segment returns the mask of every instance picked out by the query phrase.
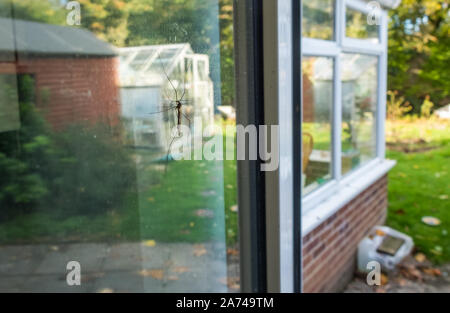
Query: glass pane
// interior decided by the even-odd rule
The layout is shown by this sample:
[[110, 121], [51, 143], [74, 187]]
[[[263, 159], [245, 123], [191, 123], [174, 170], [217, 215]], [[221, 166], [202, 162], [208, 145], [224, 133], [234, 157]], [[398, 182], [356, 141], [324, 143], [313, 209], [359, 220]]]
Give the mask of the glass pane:
[[[225, 125], [235, 126], [233, 119], [226, 120], [215, 113], [225, 97], [232, 104], [233, 53], [231, 36], [233, 9], [231, 0], [126, 0], [86, 0], [82, 1], [46, 0], [0, 0], [0, 291], [153, 292], [239, 292], [239, 262], [235, 159], [222, 161], [220, 151], [227, 148], [223, 130]], [[221, 78], [224, 64], [228, 66], [226, 83]], [[207, 149], [215, 153], [206, 158]]]
[[346, 10], [346, 37], [352, 38], [363, 39], [367, 39], [376, 44], [379, 40], [379, 25], [374, 24], [372, 25], [368, 23], [367, 14], [361, 12], [347, 7]]
[[341, 54], [342, 96], [342, 173], [344, 174], [375, 157], [376, 149], [376, 109], [378, 100], [377, 93], [378, 57], [358, 54]]
[[333, 40], [334, 36], [334, 0], [312, 0], [308, 1], [302, 1], [303, 5], [303, 11], [302, 34], [305, 37], [315, 38], [320, 39], [329, 40]]
[[307, 194], [326, 182], [331, 179], [331, 171], [332, 149], [331, 143], [332, 125], [333, 89], [333, 59], [325, 57], [304, 57], [302, 65], [303, 77], [303, 96], [302, 151], [303, 155], [302, 160], [302, 182], [304, 189], [303, 194]]

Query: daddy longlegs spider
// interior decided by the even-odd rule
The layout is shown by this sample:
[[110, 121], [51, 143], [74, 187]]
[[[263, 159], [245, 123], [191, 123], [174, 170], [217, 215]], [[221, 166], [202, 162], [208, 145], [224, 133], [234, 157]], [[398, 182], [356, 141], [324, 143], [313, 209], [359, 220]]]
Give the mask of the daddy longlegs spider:
[[177, 87], [176, 89], [174, 85], [170, 79], [166, 71], [163, 63], [161, 59], [160, 54], [158, 54], [158, 58], [165, 76], [171, 87], [172, 87], [175, 94], [175, 99], [172, 100], [171, 101], [165, 90], [164, 92], [166, 97], [169, 102], [169, 107], [165, 108], [160, 111], [149, 113], [150, 114], [156, 114], [160, 113], [169, 112], [175, 109], [177, 127], [176, 134], [172, 138], [167, 151], [166, 164], [166, 172], [167, 170], [167, 165], [169, 161], [169, 155], [173, 144], [175, 139], [182, 137], [181, 134], [182, 116], [187, 120], [189, 124], [189, 129], [191, 125], [190, 119], [187, 116], [182, 110], [184, 104], [189, 102], [183, 99], [186, 94], [186, 88], [185, 75], [183, 72], [183, 92], [179, 98]]

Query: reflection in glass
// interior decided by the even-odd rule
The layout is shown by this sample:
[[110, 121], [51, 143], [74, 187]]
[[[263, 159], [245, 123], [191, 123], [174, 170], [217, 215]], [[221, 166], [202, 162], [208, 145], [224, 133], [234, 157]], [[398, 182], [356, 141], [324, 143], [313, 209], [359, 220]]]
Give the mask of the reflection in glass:
[[379, 40], [379, 25], [374, 24], [372, 25], [369, 24], [367, 19], [368, 15], [361, 12], [347, 7], [346, 10], [346, 37], [352, 38], [363, 39], [367, 39], [376, 44]]
[[331, 164], [332, 156], [331, 144], [333, 93], [333, 59], [325, 57], [304, 57], [302, 65], [303, 77], [303, 112], [302, 135], [303, 142], [302, 151], [303, 155], [302, 160], [302, 179], [305, 187], [303, 193], [307, 194], [317, 188], [322, 184], [331, 179]]
[[376, 149], [376, 121], [375, 121], [377, 101], [377, 87], [378, 89], [377, 79], [378, 57], [358, 54], [341, 54], [342, 96], [342, 175], [375, 157]]
[[[239, 291], [239, 252], [237, 248], [236, 166], [235, 160], [175, 160], [181, 143], [172, 130], [181, 124], [192, 130], [192, 139], [205, 143], [215, 132], [205, 130], [215, 124], [220, 130], [225, 122], [214, 113], [221, 104], [221, 68], [219, 14], [219, 2], [210, 0], [165, 1], [141, 0], [82, 1], [81, 26], [67, 24], [66, 1], [40, 0], [0, 1], [0, 280], [0, 291], [157, 292], [216, 292]], [[66, 282], [66, 266], [68, 261], [78, 261], [81, 267], [81, 286], [69, 286]], [[178, 121], [175, 100], [182, 102], [182, 118]], [[227, 13], [232, 16], [231, 0], [224, 0], [220, 5], [228, 5]], [[223, 63], [233, 64], [233, 59]]]
[[313, 0], [309, 1], [302, 1], [303, 5], [303, 11], [302, 33], [304, 37], [328, 40], [333, 40], [334, 36], [334, 0]]

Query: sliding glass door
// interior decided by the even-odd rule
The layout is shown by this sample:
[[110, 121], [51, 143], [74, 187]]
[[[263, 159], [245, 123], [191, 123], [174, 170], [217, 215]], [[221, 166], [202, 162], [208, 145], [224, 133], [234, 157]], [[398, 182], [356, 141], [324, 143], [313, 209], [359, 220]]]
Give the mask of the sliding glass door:
[[232, 0], [194, 0], [176, 1], [156, 0], [104, 1], [0, 0], [0, 287], [0, 291], [130, 292], [240, 292], [240, 269], [237, 188], [237, 172], [234, 135], [237, 103], [234, 98], [233, 6]]

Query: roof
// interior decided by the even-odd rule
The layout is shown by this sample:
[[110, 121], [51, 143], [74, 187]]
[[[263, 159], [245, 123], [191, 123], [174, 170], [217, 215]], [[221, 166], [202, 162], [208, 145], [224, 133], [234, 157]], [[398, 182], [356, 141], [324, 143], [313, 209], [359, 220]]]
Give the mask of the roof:
[[118, 54], [115, 47], [99, 39], [92, 33], [81, 28], [52, 25], [41, 23], [5, 18], [0, 18], [0, 52], [16, 52], [29, 54], [62, 55], [115, 56]]
[[155, 45], [121, 48], [119, 48], [120, 54], [120, 78], [122, 86], [153, 85], [160, 85], [165, 79], [163, 74], [164, 70], [168, 76], [171, 76], [172, 72], [185, 55], [195, 55], [189, 43], [182, 43], [180, 44]]

